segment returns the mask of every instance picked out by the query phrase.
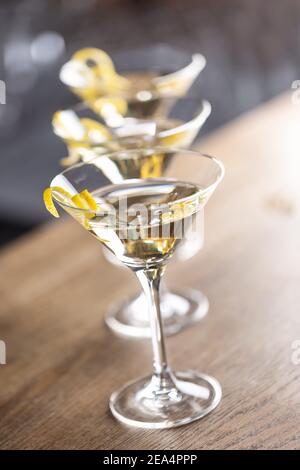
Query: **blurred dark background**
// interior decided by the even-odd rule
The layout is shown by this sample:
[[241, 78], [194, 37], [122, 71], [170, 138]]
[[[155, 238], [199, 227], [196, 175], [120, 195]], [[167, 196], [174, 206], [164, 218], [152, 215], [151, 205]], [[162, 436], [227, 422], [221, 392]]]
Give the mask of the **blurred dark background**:
[[6, 83], [6, 104], [0, 104], [0, 134], [1, 144], [0, 167], [0, 241], [2, 245], [50, 218], [44, 208], [41, 197], [42, 190], [59, 169], [59, 159], [67, 154], [65, 147], [51, 132], [51, 116], [55, 110], [76, 103], [76, 98], [59, 82], [58, 75], [60, 67], [76, 49], [89, 46], [99, 47], [112, 54], [128, 48], [145, 47], [157, 44], [165, 44], [191, 52], [201, 52], [206, 56], [208, 63], [197, 84], [197, 93], [211, 101], [213, 109], [212, 115], [204, 128], [204, 132], [210, 131], [290, 87], [292, 82], [300, 77], [300, 0], [294, 0], [77, 0], [34, 0], [2, 1], [0, 8], [0, 79]]

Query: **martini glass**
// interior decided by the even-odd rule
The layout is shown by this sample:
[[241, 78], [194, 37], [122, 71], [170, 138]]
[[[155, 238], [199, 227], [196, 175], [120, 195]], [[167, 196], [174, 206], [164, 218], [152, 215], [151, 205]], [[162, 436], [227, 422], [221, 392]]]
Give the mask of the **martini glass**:
[[[163, 102], [167, 112], [165, 116], [153, 116], [146, 119], [136, 119], [127, 108], [125, 116], [115, 113], [114, 106], [115, 100], [111, 98], [105, 98], [105, 103], [106, 111], [100, 115], [94, 112], [82, 102], [72, 108], [56, 111], [53, 116], [52, 125], [54, 133], [64, 141], [68, 149], [68, 156], [61, 160], [61, 165], [67, 167], [81, 161], [86, 161], [102, 153], [110, 153], [118, 150], [157, 145], [164, 146], [190, 147], [211, 113], [211, 106], [208, 101], [190, 97], [175, 99], [171, 98], [163, 98]], [[158, 175], [159, 168], [155, 166], [144, 167], [148, 177]]]
[[165, 114], [165, 108], [166, 102], [162, 101], [163, 97], [169, 96], [176, 97], [185, 95], [206, 65], [206, 60], [202, 54], [191, 54], [162, 45], [146, 48], [142, 48], [115, 54], [112, 60], [105, 51], [94, 48], [87, 48], [77, 51], [68, 62], [64, 64], [60, 72], [60, 79], [83, 101], [92, 109], [101, 114], [103, 109], [103, 97], [118, 98], [117, 112], [126, 107], [131, 115], [138, 118], [147, 118], [152, 116]]
[[[85, 104], [80, 104], [71, 109], [56, 112], [53, 118], [53, 128], [55, 133], [64, 140], [68, 148], [69, 156], [63, 159], [63, 165], [67, 166], [81, 160], [87, 161], [99, 154], [111, 150], [136, 148], [145, 144], [149, 145], [156, 143], [164, 146], [176, 142], [177, 146], [190, 146], [211, 112], [211, 107], [208, 102], [188, 97], [178, 99], [175, 104], [172, 99], [168, 105], [169, 111], [165, 118], [154, 118], [147, 120], [139, 120], [129, 116], [124, 118], [119, 128], [102, 128], [103, 120], [93, 112]], [[176, 334], [183, 329], [200, 320], [207, 314], [209, 307], [208, 299], [200, 290], [184, 288], [168, 289], [165, 280], [161, 286], [161, 311], [167, 337]], [[137, 296], [118, 302], [110, 307], [106, 315], [105, 320], [108, 327], [116, 333], [126, 336], [140, 338], [150, 337], [151, 334], [144, 293], [142, 292]], [[177, 260], [185, 261], [195, 255], [202, 247], [203, 237], [197, 236], [187, 244], [181, 244], [175, 254]], [[160, 159], [156, 159], [150, 154], [148, 164], [144, 163], [142, 174], [137, 176], [148, 177], [161, 177]], [[109, 262], [119, 266], [123, 264], [108, 250], [104, 248], [104, 255]], [[125, 176], [136, 177], [135, 168], [130, 167], [132, 173]], [[169, 102], [168, 97], [163, 100]]]
[[[173, 372], [168, 365], [160, 307], [160, 280], [166, 269], [168, 263], [181, 243], [188, 243], [190, 233], [198, 230], [197, 216], [216, 188], [223, 176], [223, 166], [217, 159], [196, 152], [158, 147], [145, 149], [127, 150], [94, 159], [87, 163], [82, 163], [68, 169], [53, 179], [51, 186], [53, 199], [113, 253], [116, 257], [136, 274], [147, 297], [153, 353], [153, 373], [129, 383], [113, 393], [110, 399], [110, 409], [114, 416], [123, 423], [142, 428], [170, 428], [190, 423], [208, 414], [217, 406], [221, 398], [221, 388], [217, 380], [205, 374], [191, 371]], [[132, 166], [141, 169], [144, 159], [150, 155], [161, 156], [163, 171], [161, 177], [149, 179], [128, 177], [125, 170], [123, 183], [114, 184], [116, 175], [123, 172], [125, 167]]]

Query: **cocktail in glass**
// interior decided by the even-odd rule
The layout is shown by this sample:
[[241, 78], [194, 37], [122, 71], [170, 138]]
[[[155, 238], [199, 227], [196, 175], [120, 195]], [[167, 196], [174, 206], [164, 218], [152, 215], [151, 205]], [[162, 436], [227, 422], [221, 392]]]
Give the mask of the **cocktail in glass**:
[[165, 102], [161, 101], [163, 97], [178, 97], [186, 94], [205, 66], [206, 60], [203, 55], [198, 53], [193, 55], [165, 46], [154, 46], [150, 47], [114, 54], [114, 62], [105, 51], [94, 48], [87, 48], [77, 51], [67, 63], [61, 69], [60, 78], [80, 99], [96, 112], [101, 114], [103, 110], [103, 97], [112, 97], [120, 99], [116, 107], [118, 112], [126, 108], [133, 117], [140, 118], [147, 118], [155, 115], [165, 116]]
[[[57, 216], [51, 197], [116, 256], [119, 260], [136, 274], [147, 298], [153, 350], [153, 374], [125, 385], [111, 396], [110, 408], [114, 416], [125, 424], [148, 428], [169, 428], [192, 422], [206, 415], [216, 407], [221, 398], [221, 388], [217, 380], [205, 374], [190, 371], [174, 373], [168, 365], [164, 338], [159, 299], [160, 281], [168, 263], [180, 245], [189, 242], [189, 236], [199, 229], [198, 214], [203, 208], [221, 180], [224, 172], [222, 164], [214, 158], [195, 152], [170, 148], [157, 147], [145, 149], [127, 150], [95, 158], [87, 163], [82, 163], [69, 168], [53, 179], [50, 189], [46, 190], [45, 197], [48, 208]], [[151, 155], [161, 158], [162, 174], [159, 178], [141, 178], [141, 170], [145, 161]], [[123, 170], [132, 165], [140, 175], [134, 178], [128, 177], [128, 170]], [[120, 173], [124, 175], [124, 179], [116, 183], [115, 179]]]

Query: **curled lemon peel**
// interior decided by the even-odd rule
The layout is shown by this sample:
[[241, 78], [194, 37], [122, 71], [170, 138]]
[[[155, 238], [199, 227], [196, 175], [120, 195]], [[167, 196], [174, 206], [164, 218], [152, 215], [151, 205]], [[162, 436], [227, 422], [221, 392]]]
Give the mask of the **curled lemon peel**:
[[93, 61], [95, 62], [95, 66], [97, 66], [101, 64], [106, 64], [111, 65], [114, 70], [114, 66], [112, 60], [108, 54], [104, 51], [100, 49], [96, 48], [82, 48], [74, 53], [72, 57], [73, 60], [77, 60], [82, 62], [86, 62], [88, 64], [89, 61]]
[[43, 198], [46, 209], [51, 213], [51, 215], [55, 217], [55, 218], [59, 218], [59, 214], [54, 204], [52, 196], [52, 189], [50, 188], [46, 188], [43, 193]]
[[77, 194], [72, 197], [72, 201], [76, 206], [77, 208], [86, 210], [90, 210], [93, 212], [84, 212], [76, 214], [77, 220], [85, 227], [83, 228], [89, 229], [89, 220], [94, 218], [97, 208], [97, 204], [95, 200], [88, 190], [86, 189]]
[[57, 111], [53, 116], [52, 120], [52, 124], [54, 132], [65, 141], [73, 144], [71, 145], [88, 144], [101, 143], [104, 141], [111, 140], [112, 136], [108, 129], [104, 125], [93, 119], [89, 118], [78, 118], [75, 114], [76, 120], [76, 126], [68, 126], [68, 122], [64, 118], [64, 114], [67, 111]]
[[74, 53], [69, 63], [70, 65], [72, 62], [76, 70], [77, 67], [77, 73], [80, 73], [82, 79], [85, 78], [85, 85], [77, 86], [71, 86], [71, 89], [93, 109], [93, 103], [99, 96], [112, 95], [116, 95], [131, 87], [131, 82], [123, 76], [118, 74], [112, 60], [108, 54], [102, 50], [97, 48], [83, 48]]
[[[47, 209], [54, 217], [58, 218], [59, 214], [54, 203], [53, 196], [53, 192], [57, 192], [62, 198], [67, 199], [68, 203], [74, 203], [74, 209], [78, 208], [81, 209], [96, 211], [98, 207], [96, 201], [87, 189], [84, 190], [79, 193], [72, 196], [69, 192], [60, 187], [53, 186], [45, 189], [43, 195], [44, 203]], [[86, 224], [87, 219], [94, 217], [94, 212], [83, 214], [83, 218], [79, 221], [84, 224]]]
[[57, 192], [64, 197], [71, 199], [71, 194], [62, 188], [58, 187], [49, 187], [44, 190], [43, 195], [44, 205], [45, 203], [46, 208], [54, 217], [59, 218], [59, 214], [54, 203], [53, 196], [53, 191]]
[[88, 205], [90, 209], [96, 211], [98, 207], [96, 202], [92, 195], [91, 196], [90, 192], [86, 189], [80, 193], [81, 198], [85, 200]]

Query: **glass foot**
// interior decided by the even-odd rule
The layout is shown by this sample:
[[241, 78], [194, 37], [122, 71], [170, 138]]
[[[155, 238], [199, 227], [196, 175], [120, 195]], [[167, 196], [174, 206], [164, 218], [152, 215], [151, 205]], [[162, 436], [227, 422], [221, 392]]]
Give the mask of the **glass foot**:
[[[207, 314], [209, 307], [209, 303], [207, 297], [200, 291], [192, 289], [186, 289], [181, 291], [177, 290], [172, 292], [168, 291], [162, 293], [161, 298], [161, 310], [165, 335], [169, 336], [177, 333], [192, 324], [200, 320]], [[119, 334], [130, 337], [147, 338], [151, 337], [150, 325], [148, 320], [146, 299], [142, 293], [139, 296], [117, 305], [112, 308], [106, 316], [105, 321], [110, 329]]]
[[203, 417], [209, 413], [219, 404], [222, 394], [221, 387], [218, 381], [212, 377], [192, 371], [174, 373], [169, 373], [167, 377], [162, 380], [156, 376], [149, 376], [130, 383], [126, 385], [118, 391], [112, 394], [110, 401], [110, 408], [112, 413], [117, 419], [125, 424], [142, 428], [172, 428], [190, 423]]

